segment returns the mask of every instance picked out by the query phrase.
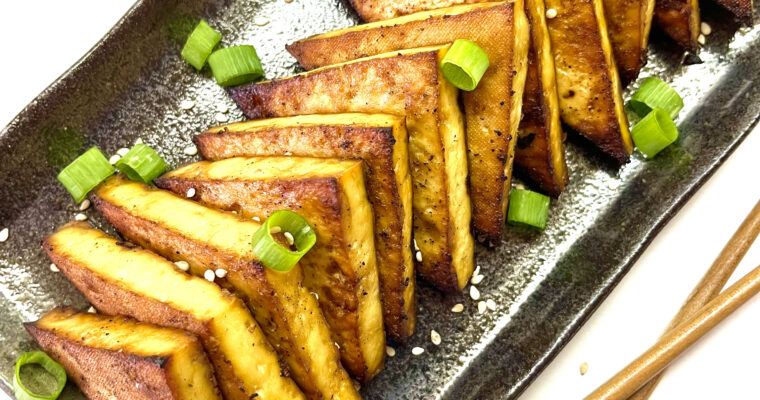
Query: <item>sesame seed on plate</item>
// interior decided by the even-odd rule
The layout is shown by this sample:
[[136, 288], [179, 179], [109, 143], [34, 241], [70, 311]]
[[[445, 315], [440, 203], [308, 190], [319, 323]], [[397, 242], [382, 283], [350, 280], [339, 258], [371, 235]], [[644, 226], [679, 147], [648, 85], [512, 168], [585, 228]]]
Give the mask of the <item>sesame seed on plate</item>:
[[474, 300], [479, 300], [480, 298], [480, 293], [476, 286], [470, 286], [470, 292], [469, 290], [470, 297]]
[[97, 310], [92, 306], [90, 306], [87, 311], [88, 313], [95, 314], [97, 313]]
[[435, 345], [437, 346], [441, 344], [442, 339], [440, 334], [435, 330], [431, 330], [430, 336], [431, 338], [431, 342]]
[[227, 122], [228, 120], [228, 116], [223, 113], [219, 113], [219, 112], [215, 114], [215, 120], [219, 122]]
[[216, 275], [213, 270], [207, 269], [204, 273], [204, 278], [210, 282], [214, 282]]
[[476, 265], [476, 267], [473, 272], [473, 275], [480, 275], [481, 266], [480, 265]]
[[255, 17], [254, 20], [254, 24], [258, 26], [264, 26], [268, 24], [270, 22], [269, 19], [262, 17]]
[[457, 304], [455, 304], [451, 309], [452, 312], [457, 313], [461, 313], [464, 309], [464, 308], [463, 304], [459, 303]]
[[4, 229], [0, 230], [0, 242], [6, 242], [9, 236], [9, 229], [7, 228], [2, 228]]
[[187, 192], [186, 191], [186, 196], [187, 198], [191, 198], [195, 196], [196, 192], [195, 188], [191, 188], [193, 187], [189, 188]]
[[55, 272], [60, 272], [60, 269], [53, 263], [51, 263], [49, 267], [50, 271]]
[[256, 216], [255, 215], [252, 219], [252, 220], [257, 222], [261, 222], [261, 221], [260, 217]]
[[414, 250], [417, 251], [421, 250], [420, 249], [417, 244], [416, 239], [413, 239]]
[[124, 157], [129, 151], [129, 149], [127, 148], [121, 148], [115, 153], [122, 157]]
[[183, 151], [186, 155], [196, 155], [198, 151], [197, 147], [193, 145], [192, 145], [185, 147]]
[[289, 232], [285, 231], [283, 234], [285, 237], [289, 245], [293, 245], [294, 243], [294, 239], [293, 235]]
[[423, 262], [422, 255], [421, 251], [417, 251], [415, 254], [415, 257], [418, 262]]
[[553, 8], [551, 8], [546, 10], [546, 18], [551, 19], [555, 18], [558, 14], [557, 10]]
[[701, 34], [700, 33], [697, 40], [700, 45], [705, 45], [706, 41], [706, 39], [705, 35]]
[[281, 227], [279, 226], [272, 226], [270, 229], [270, 233], [274, 234], [275, 233], [280, 233], [281, 231]]
[[134, 143], [135, 145], [140, 144], [144, 144], [144, 142], [142, 138], [137, 138]]
[[180, 269], [183, 271], [188, 271], [189, 269], [189, 263], [185, 261], [176, 261], [174, 264]]
[[222, 103], [217, 103], [215, 106], [216, 111], [222, 113], [227, 113], [228, 111], [228, 107], [226, 104]]
[[79, 213], [74, 216], [75, 221], [83, 221], [87, 220], [88, 216], [83, 213]]
[[113, 154], [109, 159], [109, 163], [112, 165], [116, 164], [121, 158], [122, 157], [117, 154]]
[[88, 209], [90, 207], [91, 203], [89, 199], [85, 199], [80, 203], [79, 208], [80, 211], [84, 211]]
[[484, 278], [484, 276], [482, 275], [473, 275], [471, 279], [471, 283], [474, 285], [476, 285], [480, 283]]
[[487, 306], [485, 301], [479, 301], [477, 305], [478, 312], [479, 314], [483, 314], [486, 310]]
[[192, 109], [195, 105], [195, 102], [191, 100], [183, 100], [180, 104], [180, 108], [181, 108], [184, 110], [188, 110]]
[[386, 352], [387, 356], [392, 357], [394, 357], [396, 353], [396, 352], [394, 348], [390, 346], [386, 346]]
[[587, 372], [589, 368], [589, 366], [587, 362], [583, 362], [580, 366], [579, 369], [581, 376], [585, 375]]
[[412, 354], [416, 356], [423, 354], [425, 350], [421, 347], [414, 347], [412, 350]]
[[496, 310], [496, 305], [495, 301], [491, 299], [487, 299], [486, 302], [486, 306], [489, 310], [494, 311]]
[[703, 35], [707, 36], [711, 34], [712, 30], [711, 31], [711, 27], [708, 23], [704, 22], [701, 22], [700, 27], [700, 31]]
[[227, 270], [220, 268], [216, 270], [215, 269], [215, 273], [216, 277], [220, 278], [224, 278], [227, 274]]

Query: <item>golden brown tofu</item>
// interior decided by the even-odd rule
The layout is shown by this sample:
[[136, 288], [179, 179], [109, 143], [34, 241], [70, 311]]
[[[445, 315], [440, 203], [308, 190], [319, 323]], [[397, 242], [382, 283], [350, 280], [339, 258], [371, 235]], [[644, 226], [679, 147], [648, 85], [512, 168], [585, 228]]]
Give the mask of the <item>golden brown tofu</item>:
[[555, 63], [560, 108], [562, 120], [570, 127], [586, 138], [619, 163], [625, 163], [632, 152], [633, 146], [623, 105], [620, 82], [607, 32], [602, 0], [545, 0], [546, 8], [557, 10], [557, 16], [547, 21]]
[[754, 8], [752, 0], [716, 0], [716, 3], [730, 11], [737, 19], [741, 23], [746, 26], [753, 26], [753, 10]]
[[37, 321], [24, 324], [25, 328], [45, 352], [60, 363], [89, 399], [98, 400], [122, 399], [163, 400], [222, 400], [221, 395], [217, 387], [213, 369], [198, 338], [188, 332], [142, 323], [126, 317], [81, 313], [67, 307], [59, 307], [50, 311]]
[[603, 0], [609, 36], [615, 59], [623, 84], [630, 83], [637, 78], [640, 70], [646, 62], [648, 40], [653, 16], [655, 0]]
[[297, 265], [288, 272], [278, 272], [265, 267], [257, 260], [250, 241], [261, 224], [237, 215], [208, 208], [185, 198], [129, 180], [120, 175], [108, 179], [91, 193], [92, 202], [120, 233], [128, 239], [173, 261], [186, 261], [194, 275], [203, 276], [208, 269], [216, 273], [215, 282], [237, 294], [245, 300], [267, 337], [289, 368], [290, 374], [309, 398], [353, 399], [359, 397], [346, 372], [340, 364], [338, 351], [331, 338], [330, 332], [316, 300], [302, 284], [303, 278], [301, 267]]
[[307, 70], [398, 50], [450, 43], [458, 39], [468, 39], [474, 41], [488, 54], [491, 64], [475, 90], [460, 92], [464, 108], [472, 216], [475, 237], [492, 245], [500, 244], [504, 225], [515, 145], [523, 98], [529, 38], [528, 25], [522, 0], [512, 2], [467, 5], [417, 13], [389, 20], [350, 27], [310, 37], [287, 46], [288, 50]]
[[265, 399], [306, 399], [293, 381], [289, 378], [287, 369], [282, 368], [276, 353], [243, 303], [236, 297], [203, 279], [187, 275], [166, 259], [132, 244], [115, 239], [83, 222], [74, 222], [66, 225], [48, 238], [43, 245], [51, 260], [100, 312], [109, 315], [125, 315], [147, 323], [190, 331], [200, 338], [215, 368], [216, 376], [225, 399], [247, 400], [254, 397]]
[[473, 240], [470, 231], [471, 209], [466, 185], [467, 168], [463, 119], [457, 103], [457, 90], [440, 74], [439, 63], [449, 46], [439, 46], [383, 54], [318, 69], [291, 77], [234, 88], [230, 90], [232, 97], [247, 117], [252, 119], [309, 114], [355, 112], [398, 114], [405, 116], [409, 138], [413, 199], [414, 237], [420, 249], [422, 261], [417, 267], [420, 275], [442, 290], [453, 291], [464, 287], [473, 270]]
[[658, 26], [680, 46], [689, 51], [695, 52], [699, 50], [698, 38], [700, 34], [700, 29], [701, 21], [698, 0], [656, 0], [654, 11], [654, 19]]
[[403, 117], [381, 114], [361, 114], [353, 113], [297, 116], [235, 123], [211, 129], [195, 137], [194, 141], [205, 159], [216, 160], [239, 156], [280, 156], [285, 155], [364, 160], [365, 166], [365, 183], [374, 216], [375, 242], [380, 280], [385, 328], [389, 338], [401, 344], [406, 344], [414, 329], [416, 318], [415, 277], [411, 250], [412, 200], [406, 125]]
[[367, 382], [381, 370], [385, 349], [385, 340], [374, 242], [372, 209], [366, 194], [361, 161], [343, 161], [328, 159], [283, 156], [275, 157], [232, 158], [214, 162], [205, 161], [187, 165], [170, 172], [153, 181], [156, 186], [184, 196], [192, 188], [195, 192], [194, 199], [206, 205], [228, 211], [234, 211], [244, 218], [254, 218], [262, 222], [273, 212], [284, 209], [296, 212], [307, 220], [317, 234], [317, 243], [299, 262], [304, 271], [304, 285], [316, 294], [335, 341], [339, 346], [343, 366], [360, 381]]

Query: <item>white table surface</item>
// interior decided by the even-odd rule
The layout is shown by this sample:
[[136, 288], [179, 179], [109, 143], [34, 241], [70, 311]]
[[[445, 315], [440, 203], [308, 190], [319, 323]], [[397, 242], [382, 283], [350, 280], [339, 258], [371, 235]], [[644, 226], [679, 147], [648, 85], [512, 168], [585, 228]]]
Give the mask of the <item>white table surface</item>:
[[[625, 365], [654, 341], [747, 213], [760, 197], [760, 128], [756, 130], [668, 224], [609, 297], [559, 355], [519, 399], [527, 400], [580, 399]], [[133, 0], [83, 0], [54, 0], [0, 1], [0, 13], [4, 18], [0, 26], [4, 55], [0, 70], [0, 125], [4, 126], [33, 98], [95, 44], [130, 7]], [[760, 297], [748, 303], [673, 364], [652, 399], [760, 399], [760, 378], [758, 364], [760, 357]], [[760, 245], [754, 245], [735, 274], [731, 283], [760, 263]], [[585, 361], [590, 367], [584, 377], [579, 374], [579, 367]]]

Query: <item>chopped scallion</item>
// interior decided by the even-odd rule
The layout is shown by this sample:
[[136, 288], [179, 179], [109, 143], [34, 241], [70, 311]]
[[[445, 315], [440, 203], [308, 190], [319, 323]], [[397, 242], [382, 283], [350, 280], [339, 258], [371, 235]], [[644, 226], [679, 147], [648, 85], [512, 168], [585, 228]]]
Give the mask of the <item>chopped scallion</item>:
[[33, 351], [21, 355], [16, 362], [15, 367], [15, 371], [13, 384], [14, 388], [14, 393], [17, 400], [53, 400], [57, 399], [65, 386], [67, 378], [66, 372], [63, 367], [42, 351]]
[[635, 125], [631, 131], [632, 138], [637, 148], [648, 158], [652, 158], [663, 149], [673, 143], [678, 137], [677, 127], [670, 117], [668, 112], [658, 109], [654, 109]]
[[88, 192], [115, 172], [113, 167], [97, 147], [92, 147], [66, 167], [58, 174], [57, 179], [67, 190], [77, 203], [81, 202], [86, 196]]
[[512, 189], [510, 193], [508, 216], [507, 221], [513, 225], [534, 227], [542, 230], [545, 229], [548, 216], [548, 212], [550, 201], [549, 197], [539, 193], [528, 190], [520, 189]]
[[[272, 213], [255, 234], [252, 241], [253, 250], [259, 259], [266, 267], [276, 271], [288, 271], [311, 249], [316, 242], [316, 234], [305, 219], [295, 212], [283, 210]], [[288, 245], [292, 234], [292, 244], [296, 250], [292, 250]], [[284, 240], [279, 240], [272, 235], [281, 235]]]
[[253, 46], [247, 45], [241, 45], [218, 50], [212, 53], [208, 60], [212, 72], [218, 84], [222, 86], [235, 86], [250, 82], [264, 75], [264, 73], [261, 63]]
[[684, 105], [683, 101], [679, 94], [671, 87], [666, 83], [659, 79], [654, 77], [650, 77], [645, 80], [641, 86], [633, 95], [628, 105], [642, 118], [654, 109], [661, 109], [668, 113], [671, 119], [675, 120]]
[[165, 172], [167, 167], [165, 161], [150, 147], [142, 143], [136, 145], [115, 164], [117, 169], [123, 173], [132, 180], [141, 182], [148, 183]]
[[445, 78], [456, 87], [463, 90], [470, 91], [474, 90], [490, 64], [489, 58], [485, 51], [472, 41], [461, 39], [454, 41], [441, 62], [441, 69]]
[[205, 20], [201, 20], [189, 36], [181, 52], [182, 57], [197, 70], [201, 70], [205, 64], [207, 59], [215, 47], [221, 39], [222, 35], [209, 26]]

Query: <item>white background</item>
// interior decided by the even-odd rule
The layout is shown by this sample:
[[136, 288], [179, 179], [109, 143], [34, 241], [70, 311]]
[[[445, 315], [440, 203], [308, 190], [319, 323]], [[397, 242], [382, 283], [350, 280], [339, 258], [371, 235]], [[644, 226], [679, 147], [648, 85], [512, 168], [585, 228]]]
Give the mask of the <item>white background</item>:
[[[580, 399], [635, 357], [654, 341], [746, 214], [760, 197], [760, 133], [753, 133], [707, 183], [663, 230], [620, 284], [562, 352], [525, 393], [520, 400]], [[131, 6], [132, 0], [7, 1], [0, 1], [0, 35], [3, 39], [3, 55], [0, 67], [0, 126], [4, 126], [43, 89], [90, 49]], [[760, 300], [753, 299], [673, 364], [652, 399], [760, 399], [760, 317]], [[737, 271], [731, 282], [760, 264], [760, 245], [755, 245]], [[579, 374], [579, 365], [586, 361], [590, 367], [585, 377]]]

